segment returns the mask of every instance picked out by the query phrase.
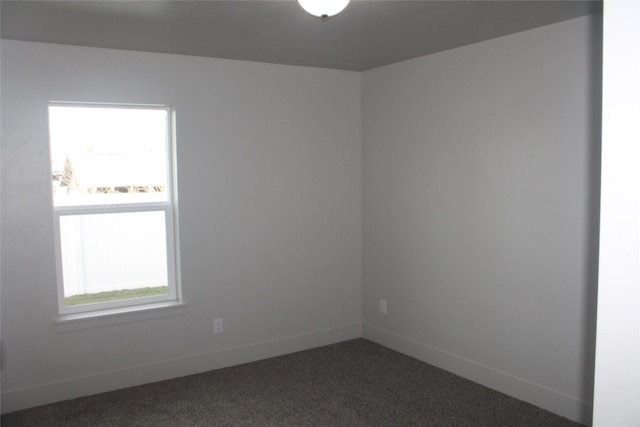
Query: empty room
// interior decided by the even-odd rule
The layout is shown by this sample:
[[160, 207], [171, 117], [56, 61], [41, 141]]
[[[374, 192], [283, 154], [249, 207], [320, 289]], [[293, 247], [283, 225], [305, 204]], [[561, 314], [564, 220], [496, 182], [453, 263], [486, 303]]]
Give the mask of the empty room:
[[1, 1], [1, 259], [1, 408], [3, 425], [564, 425], [631, 426], [640, 424], [640, 354], [638, 101], [640, 3], [613, 1], [268, 1]]

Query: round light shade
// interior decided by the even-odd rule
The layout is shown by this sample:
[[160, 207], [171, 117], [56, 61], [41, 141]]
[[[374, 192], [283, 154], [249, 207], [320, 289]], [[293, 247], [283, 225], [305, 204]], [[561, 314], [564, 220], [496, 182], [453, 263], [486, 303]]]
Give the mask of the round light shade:
[[326, 18], [333, 16], [341, 12], [348, 4], [350, 0], [298, 0], [299, 4], [309, 13], [317, 17]]

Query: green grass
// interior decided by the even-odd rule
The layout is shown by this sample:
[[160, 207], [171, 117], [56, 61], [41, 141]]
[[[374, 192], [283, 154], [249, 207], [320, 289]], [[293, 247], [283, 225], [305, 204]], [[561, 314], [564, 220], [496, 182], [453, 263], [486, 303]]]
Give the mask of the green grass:
[[70, 306], [102, 302], [106, 302], [127, 299], [161, 295], [166, 295], [168, 291], [168, 286], [160, 286], [158, 287], [149, 287], [134, 289], [119, 290], [89, 294], [85, 294], [77, 295], [65, 298], [65, 305]]

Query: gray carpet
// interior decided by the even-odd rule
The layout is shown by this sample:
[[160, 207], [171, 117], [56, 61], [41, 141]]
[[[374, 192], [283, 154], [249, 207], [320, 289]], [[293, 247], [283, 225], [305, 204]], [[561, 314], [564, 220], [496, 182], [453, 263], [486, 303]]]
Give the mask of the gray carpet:
[[53, 404], [16, 412], [1, 416], [2, 426], [258, 426], [574, 426], [578, 424], [531, 405], [492, 390], [363, 339], [358, 339], [337, 344], [252, 363], [191, 376]]

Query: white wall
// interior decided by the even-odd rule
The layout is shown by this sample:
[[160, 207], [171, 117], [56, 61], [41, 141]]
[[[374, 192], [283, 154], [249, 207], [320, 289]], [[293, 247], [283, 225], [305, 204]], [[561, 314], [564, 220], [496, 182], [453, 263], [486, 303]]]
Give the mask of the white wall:
[[[583, 423], [590, 419], [594, 339], [593, 332], [597, 258], [599, 153], [600, 17], [585, 17], [368, 71], [362, 76], [363, 136], [363, 336]], [[388, 302], [388, 315], [379, 313], [380, 298]]]
[[602, 155], [602, 193], [599, 284], [598, 293], [597, 342], [593, 426], [640, 426], [640, 171], [640, 130], [637, 125], [640, 111], [640, 2], [606, 1], [604, 7], [603, 110]]
[[[360, 73], [156, 54], [2, 41], [2, 338], [3, 342], [2, 411], [6, 411], [248, 361], [361, 336], [361, 164]], [[130, 323], [59, 333], [54, 325], [57, 312], [47, 126], [47, 102], [66, 101], [166, 104], [175, 106], [177, 116], [178, 174], [183, 295], [189, 304], [185, 314]], [[225, 333], [213, 336], [213, 317], [224, 317]]]

